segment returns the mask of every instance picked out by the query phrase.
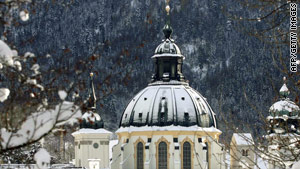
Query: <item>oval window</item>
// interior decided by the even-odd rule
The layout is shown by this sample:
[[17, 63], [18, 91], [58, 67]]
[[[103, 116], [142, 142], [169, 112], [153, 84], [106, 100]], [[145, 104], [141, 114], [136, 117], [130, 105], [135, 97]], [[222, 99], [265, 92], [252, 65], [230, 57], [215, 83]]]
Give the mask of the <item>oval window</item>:
[[96, 150], [99, 146], [99, 144], [98, 143], [94, 143], [93, 146]]

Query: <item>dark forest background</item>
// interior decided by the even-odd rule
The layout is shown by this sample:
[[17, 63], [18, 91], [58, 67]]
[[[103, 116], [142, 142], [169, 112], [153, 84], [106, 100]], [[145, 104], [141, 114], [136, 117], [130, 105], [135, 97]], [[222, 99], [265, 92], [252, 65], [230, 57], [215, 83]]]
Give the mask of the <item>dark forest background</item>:
[[[18, 49], [20, 54], [30, 51], [39, 56], [52, 55], [39, 60], [40, 68], [45, 70], [58, 67], [72, 68], [78, 65], [79, 59], [89, 59], [94, 61], [88, 66], [90, 70], [79, 77], [70, 73], [69, 80], [89, 81], [88, 72], [92, 71], [96, 72], [95, 85], [99, 100], [97, 104], [99, 112], [105, 123], [105, 128], [112, 131], [117, 129], [123, 111], [130, 99], [149, 83], [154, 70], [151, 58], [157, 45], [159, 45], [163, 37], [162, 29], [166, 21], [165, 6], [164, 0], [100, 0], [50, 1], [35, 2], [34, 8], [27, 7], [31, 18], [25, 22], [20, 21], [10, 29], [7, 35], [9, 44]], [[258, 12], [247, 10], [241, 4], [234, 0], [172, 0], [170, 4], [171, 8], [171, 24], [174, 30], [172, 35], [185, 57], [183, 71], [191, 86], [200, 92], [207, 100], [217, 115], [220, 129], [225, 133], [232, 133], [226, 127], [224, 120], [243, 131], [250, 132], [255, 135], [261, 133], [260, 126], [264, 123], [258, 111], [267, 116], [269, 108], [277, 98], [278, 92], [282, 84], [282, 75], [276, 67], [270, 50], [272, 45], [262, 42], [257, 38], [249, 35], [242, 29], [246, 27], [254, 30], [264, 26], [257, 22], [241, 21], [232, 18], [231, 14], [243, 17], [258, 18]], [[87, 90], [82, 90], [79, 94], [83, 97], [87, 96]], [[252, 124], [249, 129], [245, 124]], [[79, 62], [81, 65], [87, 62]]]

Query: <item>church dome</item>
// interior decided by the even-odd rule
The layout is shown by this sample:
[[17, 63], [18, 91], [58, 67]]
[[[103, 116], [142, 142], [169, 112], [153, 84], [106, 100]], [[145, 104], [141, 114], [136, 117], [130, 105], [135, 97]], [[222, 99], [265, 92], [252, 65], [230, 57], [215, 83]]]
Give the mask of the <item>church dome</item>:
[[177, 85], [170, 83], [166, 83], [168, 84], [150, 85], [138, 93], [130, 102], [124, 112], [121, 121], [120, 126], [124, 127], [131, 126], [167, 126], [171, 125], [190, 126], [197, 125], [201, 127], [217, 127], [216, 121], [215, 114], [203, 96], [195, 90], [187, 85]]
[[281, 98], [280, 100], [276, 102], [270, 107], [269, 112], [270, 113], [267, 119], [270, 125], [270, 130], [269, 128], [268, 133], [275, 133], [279, 134], [290, 133], [295, 133], [300, 134], [300, 127], [299, 123], [300, 117], [300, 109], [298, 105], [297, 105], [288, 98], [289, 93], [290, 93], [288, 88], [287, 87], [285, 82], [287, 78], [284, 78], [284, 83], [279, 92]]
[[104, 123], [100, 116], [97, 112], [96, 105], [97, 100], [94, 87], [93, 80], [93, 73], [90, 73], [90, 82], [89, 95], [88, 99], [86, 103], [83, 107], [84, 112], [81, 118], [80, 128], [82, 129], [83, 128], [88, 129], [86, 128], [94, 129], [104, 128]]
[[280, 94], [281, 100], [276, 102], [271, 106], [269, 111], [271, 116], [275, 117], [278, 116], [278, 117], [283, 116], [290, 116], [290, 117], [294, 116], [298, 116], [300, 111], [300, 109], [298, 105], [297, 105], [288, 98], [289, 93], [290, 93], [285, 83], [284, 83], [279, 92]]
[[270, 108], [270, 115], [273, 116], [285, 116], [283, 115], [292, 116], [296, 116], [298, 115], [300, 111], [299, 106], [298, 106], [293, 102], [288, 99], [284, 100], [277, 101], [276, 103], [274, 103]]
[[173, 31], [172, 27], [168, 24], [166, 24], [163, 29], [164, 35], [165, 33], [165, 38], [161, 44], [157, 46], [157, 48], [155, 50], [155, 55], [151, 57], [153, 58], [160, 57], [178, 57], [184, 59], [184, 57], [181, 53], [180, 49], [179, 48], [175, 43], [175, 42], [171, 37], [171, 35]]
[[179, 48], [175, 43], [173, 39], [166, 39], [159, 45], [158, 45], [155, 51], [155, 55], [152, 57], [156, 57], [162, 54], [167, 54], [167, 56], [179, 57], [183, 57]]
[[172, 125], [179, 126], [186, 126], [213, 127], [217, 127], [216, 116], [204, 97], [194, 89], [189, 86], [182, 73], [182, 67], [184, 58], [179, 48], [171, 37], [173, 31], [168, 21], [163, 30], [165, 38], [161, 44], [156, 49], [152, 58], [155, 64], [155, 72], [152, 77], [152, 82], [144, 89], [139, 92], [128, 104], [121, 118], [120, 127], [138, 126], [168, 126]]

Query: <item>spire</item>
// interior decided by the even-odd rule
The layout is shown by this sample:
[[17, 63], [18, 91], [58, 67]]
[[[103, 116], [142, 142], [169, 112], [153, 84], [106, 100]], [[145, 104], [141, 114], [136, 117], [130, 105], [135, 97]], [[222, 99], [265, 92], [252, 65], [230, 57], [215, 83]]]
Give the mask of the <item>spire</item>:
[[166, 0], [167, 5], [166, 5], [165, 9], [167, 13], [167, 21], [163, 29], [163, 33], [164, 33], [166, 39], [170, 39], [171, 35], [173, 31], [172, 27], [170, 25], [170, 8], [169, 4], [170, 0]]
[[280, 97], [284, 99], [286, 99], [290, 93], [289, 89], [287, 88], [286, 81], [286, 77], [284, 77], [283, 80], [284, 83], [279, 92], [280, 93]]
[[163, 28], [163, 32], [165, 36], [165, 38], [161, 44], [156, 48], [155, 53], [152, 57], [155, 63], [155, 74], [153, 74], [152, 78], [152, 82], [154, 85], [154, 82], [159, 81], [167, 82], [172, 81], [176, 81], [173, 83], [181, 82], [179, 83], [184, 82], [185, 84], [185, 79], [182, 73], [182, 67], [183, 61], [185, 57], [182, 55], [180, 50], [173, 39], [171, 39], [171, 35], [173, 31], [172, 27], [170, 25], [170, 9], [171, 9], [169, 5], [170, 0], [166, 0], [166, 5], [165, 9], [167, 14], [167, 20], [165, 25]]
[[96, 98], [94, 86], [93, 81], [93, 77], [94, 75], [91, 71], [90, 76], [90, 82], [89, 97], [87, 107], [88, 110], [95, 111], [96, 109], [96, 103], [97, 99]]
[[83, 114], [82, 119], [82, 123], [80, 123], [80, 128], [90, 128], [97, 129], [102, 128], [104, 127], [104, 123], [100, 116], [96, 111], [96, 103], [97, 99], [96, 98], [94, 86], [93, 81], [93, 77], [94, 75], [91, 71], [90, 76], [90, 80], [89, 97], [87, 103], [85, 104], [86, 108], [86, 112]]

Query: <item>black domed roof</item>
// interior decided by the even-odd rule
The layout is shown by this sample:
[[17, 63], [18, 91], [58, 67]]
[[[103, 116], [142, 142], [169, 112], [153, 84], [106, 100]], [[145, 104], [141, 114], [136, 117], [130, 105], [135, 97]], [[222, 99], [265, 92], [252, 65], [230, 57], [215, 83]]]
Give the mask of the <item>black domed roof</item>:
[[215, 114], [209, 105], [204, 97], [195, 90], [187, 85], [173, 85], [169, 83], [168, 85], [157, 85], [149, 86], [144, 89], [137, 94], [130, 102], [124, 112], [121, 121], [120, 126], [124, 127], [131, 126], [166, 126], [171, 125], [190, 126], [197, 125], [201, 127], [217, 127], [216, 121]]
[[281, 100], [280, 100], [276, 102], [271, 106], [269, 110], [270, 114], [270, 116], [276, 117], [280, 117], [285, 115], [288, 116], [299, 116], [300, 110], [299, 106], [297, 105], [292, 101], [288, 98], [289, 92], [290, 94], [288, 87], [287, 89], [286, 83], [284, 83], [279, 92], [280, 94]]
[[[212, 127], [217, 128], [217, 124], [215, 114], [203, 96], [188, 85], [182, 73], [182, 66], [184, 58], [178, 46], [175, 44], [173, 39], [171, 39], [172, 29], [169, 22], [164, 26], [163, 31], [165, 35], [165, 38], [161, 44], [156, 48], [154, 56], [151, 57], [155, 63], [155, 73], [152, 77], [152, 82], [149, 86], [142, 90], [130, 101], [121, 118], [120, 127], [139, 126], [168, 126], [172, 125], [187, 126]], [[169, 8], [166, 9], [169, 16]]]
[[168, 54], [165, 56], [172, 56], [179, 57], [183, 57], [179, 48], [175, 43], [173, 39], [164, 39], [162, 43], [159, 45], [158, 46], [155, 51], [155, 55], [153, 57], [161, 56], [161, 54]]

